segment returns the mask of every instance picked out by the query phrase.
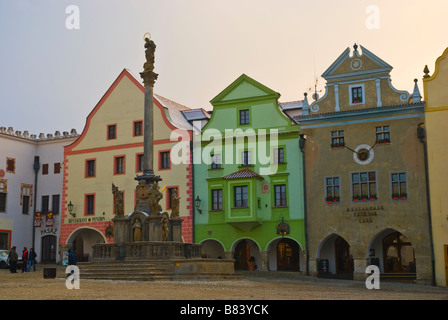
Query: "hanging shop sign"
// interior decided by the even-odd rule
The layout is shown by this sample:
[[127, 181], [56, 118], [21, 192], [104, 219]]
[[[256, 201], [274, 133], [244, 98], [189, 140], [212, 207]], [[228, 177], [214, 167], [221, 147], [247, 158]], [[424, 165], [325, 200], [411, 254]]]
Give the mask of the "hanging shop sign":
[[277, 225], [277, 234], [284, 236], [284, 235], [288, 235], [290, 232], [290, 225], [283, 221]]
[[42, 223], [42, 218], [41, 213], [40, 211], [36, 211], [34, 214], [34, 227], [41, 227]]
[[46, 214], [46, 227], [53, 227], [54, 225], [54, 220], [53, 213], [52, 211], [48, 211]]

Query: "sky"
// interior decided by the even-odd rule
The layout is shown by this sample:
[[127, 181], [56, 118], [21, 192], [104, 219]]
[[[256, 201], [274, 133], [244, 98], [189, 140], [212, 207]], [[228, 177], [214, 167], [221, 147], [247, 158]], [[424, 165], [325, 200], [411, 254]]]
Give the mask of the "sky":
[[154, 86], [155, 93], [191, 108], [212, 109], [210, 101], [243, 73], [281, 94], [280, 102], [302, 100], [305, 92], [312, 93], [316, 79], [318, 91], [324, 94], [325, 82], [321, 75], [339, 56], [345, 49], [357, 43], [365, 47], [392, 66], [391, 79], [395, 89], [412, 92], [415, 78], [419, 79], [420, 89], [423, 96], [422, 76], [425, 64], [433, 73], [436, 60], [448, 45], [446, 22], [448, 15], [448, 0], [314, 0], [100, 0], [0, 0], [0, 127], [10, 127], [33, 134], [69, 131], [73, 128], [82, 133], [88, 115], [125, 67], [141, 82], [139, 72], [143, 71], [144, 56], [144, 36], [148, 31], [157, 46], [154, 71], [160, 75]]

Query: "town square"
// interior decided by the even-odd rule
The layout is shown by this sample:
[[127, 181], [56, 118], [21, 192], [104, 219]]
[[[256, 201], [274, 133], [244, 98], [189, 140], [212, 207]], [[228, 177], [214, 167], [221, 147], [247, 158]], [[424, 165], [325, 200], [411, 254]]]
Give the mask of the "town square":
[[[166, 314], [202, 316], [277, 315], [281, 306], [293, 310], [292, 300], [448, 300], [448, 199], [444, 194], [448, 179], [444, 133], [448, 116], [448, 44], [445, 40], [444, 15], [448, 14], [448, 4], [442, 1], [345, 1], [215, 1], [196, 0], [154, 1], [17, 1], [12, 3], [0, 0], [0, 37], [2, 41], [0, 87], [0, 300], [170, 300], [178, 302]], [[196, 300], [233, 301], [226, 304], [198, 304]], [[286, 303], [269, 306], [269, 300]]]

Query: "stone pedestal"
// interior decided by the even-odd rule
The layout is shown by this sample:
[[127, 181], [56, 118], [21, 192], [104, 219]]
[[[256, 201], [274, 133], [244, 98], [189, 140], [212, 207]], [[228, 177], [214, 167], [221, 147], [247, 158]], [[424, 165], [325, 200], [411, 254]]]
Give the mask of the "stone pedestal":
[[171, 228], [170, 229], [170, 237], [171, 241], [179, 242], [183, 242], [182, 239], [182, 225], [183, 219], [179, 218], [174, 218], [170, 220], [170, 224]]
[[118, 244], [121, 244], [126, 242], [127, 236], [127, 219], [123, 216], [117, 216], [112, 219], [114, 223], [114, 242]]
[[148, 224], [148, 229], [149, 237], [148, 241], [162, 241], [162, 224], [161, 217], [159, 216], [149, 216], [146, 221]]

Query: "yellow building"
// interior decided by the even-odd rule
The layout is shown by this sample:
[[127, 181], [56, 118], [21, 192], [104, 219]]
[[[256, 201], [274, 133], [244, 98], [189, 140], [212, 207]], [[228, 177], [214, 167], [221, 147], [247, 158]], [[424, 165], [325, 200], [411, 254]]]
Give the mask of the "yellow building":
[[448, 197], [444, 194], [448, 189], [448, 168], [447, 164], [448, 154], [447, 142], [444, 134], [448, 118], [448, 92], [447, 88], [448, 82], [448, 47], [442, 55], [437, 59], [433, 75], [429, 76], [427, 71], [423, 80], [424, 86], [424, 95], [426, 103], [425, 111], [426, 115], [426, 126], [429, 180], [432, 223], [436, 284], [439, 286], [448, 286]]
[[306, 97], [302, 111], [304, 115], [293, 118], [300, 124], [303, 148], [306, 188], [306, 225], [310, 273], [318, 276], [361, 280], [366, 278], [368, 265], [377, 265], [382, 279], [430, 283], [432, 279], [431, 252], [426, 194], [424, 148], [417, 136], [418, 125], [424, 122], [424, 107], [416, 82], [413, 93], [395, 89], [391, 82], [391, 66], [364, 47], [355, 45], [352, 53], [348, 47], [322, 75], [327, 82], [324, 96], [309, 105]]
[[[92, 244], [109, 242], [113, 241], [113, 233], [110, 229], [114, 215], [114, 202], [112, 190], [113, 183], [123, 194], [125, 214], [133, 213], [136, 202], [136, 176], [142, 174], [143, 145], [144, 87], [125, 68], [88, 116], [84, 130], [78, 139], [64, 149], [64, 178], [60, 246], [74, 248], [79, 260], [87, 260], [92, 252]], [[180, 199], [180, 216], [183, 220], [183, 237], [186, 242], [192, 242], [192, 168], [191, 161], [176, 164], [170, 153], [176, 153], [172, 149], [179, 142], [169, 140], [173, 131], [179, 130], [183, 140], [191, 140], [191, 125], [182, 112], [191, 110], [160, 96], [154, 94], [154, 172], [163, 179], [159, 184], [163, 190], [164, 198], [160, 204], [170, 214], [170, 192], [177, 192]], [[191, 157], [189, 152], [186, 157]]]

